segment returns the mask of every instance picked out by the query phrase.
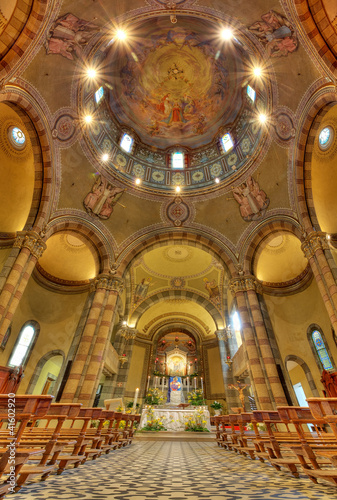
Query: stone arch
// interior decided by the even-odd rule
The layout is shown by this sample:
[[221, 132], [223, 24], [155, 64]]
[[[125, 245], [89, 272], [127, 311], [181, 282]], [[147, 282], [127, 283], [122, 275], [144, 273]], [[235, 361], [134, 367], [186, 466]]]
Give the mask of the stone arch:
[[298, 0], [293, 2], [300, 21], [307, 36], [316, 50], [318, 55], [324, 62], [329, 70], [335, 75], [337, 74], [337, 41], [336, 32], [328, 17], [322, 0]]
[[129, 323], [136, 326], [138, 321], [144, 312], [148, 309], [153, 305], [157, 303], [166, 298], [185, 298], [193, 301], [202, 306], [210, 315], [213, 319], [216, 325], [217, 329], [224, 328], [224, 321], [218, 309], [206, 298], [195, 292], [184, 290], [164, 290], [150, 296], [139, 305], [133, 312], [130, 318]]
[[[293, 361], [297, 363], [303, 370], [311, 390], [314, 397], [319, 397], [320, 395], [312, 375], [310, 370], [306, 362], [299, 357], [295, 355], [288, 355], [285, 359], [285, 365], [287, 368], [287, 361]], [[287, 371], [288, 373], [288, 368]]]
[[193, 246], [206, 251], [214, 256], [217, 260], [221, 260], [225, 265], [229, 271], [231, 275], [235, 274], [235, 266], [236, 258], [231, 250], [220, 242], [206, 235], [189, 231], [180, 230], [177, 232], [173, 230], [170, 233], [166, 227], [160, 233], [159, 231], [144, 235], [137, 241], [133, 242], [132, 249], [130, 245], [123, 251], [119, 255], [116, 260], [120, 274], [123, 274], [135, 258], [152, 249], [160, 246], [164, 246], [168, 244], [177, 244]]
[[303, 241], [304, 237], [302, 229], [299, 223], [294, 219], [289, 218], [286, 220], [268, 220], [264, 222], [253, 231], [250, 238], [246, 243], [242, 261], [243, 261], [243, 269], [245, 272], [253, 274], [254, 262], [259, 256], [261, 254], [262, 248], [261, 243], [266, 242], [274, 237], [279, 232], [289, 232], [297, 237], [301, 241]]
[[59, 375], [56, 381], [55, 387], [59, 386], [60, 379], [60, 375], [64, 367], [65, 359], [65, 355], [63, 351], [58, 349], [50, 351], [40, 358], [32, 375], [27, 388], [27, 394], [32, 394], [43, 367], [48, 360], [56, 356], [62, 356], [63, 360]]
[[310, 233], [314, 227], [316, 230], [320, 230], [315, 211], [313, 200], [311, 182], [311, 165], [313, 145], [321, 119], [337, 101], [337, 95], [335, 87], [330, 85], [324, 85], [310, 98], [304, 107], [301, 116], [303, 117], [300, 121], [298, 128], [299, 131], [294, 142], [293, 164], [294, 166], [294, 183], [296, 191], [296, 200], [298, 207], [299, 219], [305, 232]]
[[23, 121], [30, 135], [33, 150], [35, 171], [35, 180], [34, 193], [30, 212], [24, 229], [33, 228], [36, 232], [40, 232], [51, 211], [52, 198], [53, 168], [53, 158], [55, 155], [53, 143], [50, 133], [50, 128], [44, 113], [40, 109], [39, 105], [23, 90], [14, 86], [6, 86], [5, 91], [0, 94], [0, 101], [6, 104], [16, 111]]
[[86, 240], [88, 247], [92, 249], [97, 257], [99, 266], [99, 273], [108, 273], [114, 260], [114, 255], [108, 241], [103, 236], [101, 232], [94, 224], [83, 219], [77, 221], [73, 217], [71, 220], [64, 216], [52, 220], [48, 225], [45, 236], [45, 242], [54, 234], [58, 232], [64, 232], [71, 231], [77, 233]]

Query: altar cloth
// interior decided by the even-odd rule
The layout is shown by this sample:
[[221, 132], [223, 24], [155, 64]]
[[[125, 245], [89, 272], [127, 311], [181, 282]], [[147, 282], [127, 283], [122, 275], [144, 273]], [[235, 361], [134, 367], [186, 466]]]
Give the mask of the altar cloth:
[[[185, 430], [185, 424], [188, 418], [189, 417], [194, 416], [197, 410], [196, 408], [192, 409], [163, 408], [162, 408], [153, 408], [153, 419], [160, 419], [167, 430], [170, 431], [180, 432]], [[203, 418], [206, 422], [206, 427], [209, 431], [211, 430], [210, 419], [210, 414], [207, 407], [203, 410]], [[140, 422], [139, 429], [142, 429], [147, 423], [147, 410], [145, 407], [142, 411], [141, 421]]]

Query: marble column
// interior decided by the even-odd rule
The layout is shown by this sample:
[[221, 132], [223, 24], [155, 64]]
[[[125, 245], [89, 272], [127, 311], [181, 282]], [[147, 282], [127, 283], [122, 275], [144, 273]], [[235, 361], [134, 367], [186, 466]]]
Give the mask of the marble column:
[[115, 277], [110, 279], [107, 285], [107, 299], [102, 317], [92, 351], [87, 363], [88, 367], [77, 401], [78, 402], [88, 406], [92, 405], [94, 400], [97, 388], [102, 374], [104, 363], [104, 355], [106, 352], [108, 343], [110, 342], [109, 336], [111, 325], [113, 321], [119, 294], [123, 288], [123, 281], [119, 278]]
[[[326, 237], [326, 233], [317, 231], [309, 233], [302, 244], [301, 248], [311, 267], [330, 319], [333, 328], [337, 332], [337, 288], [335, 279], [332, 271], [329, 262], [333, 262], [328, 242]], [[329, 261], [326, 256], [328, 253]]]
[[[116, 280], [120, 283], [119, 279], [104, 274], [99, 276], [93, 281], [92, 285], [95, 289], [95, 293], [84, 329], [71, 368], [60, 402], [77, 402], [77, 395], [81, 390], [80, 384], [85, 368], [89, 368], [88, 364], [90, 352], [95, 337], [98, 331], [104, 315], [104, 310], [102, 315], [103, 304], [108, 302], [107, 298], [109, 298], [111, 290]], [[108, 309], [110, 315], [112, 296], [110, 302], [110, 306]]]
[[0, 294], [0, 344], [11, 322], [18, 305], [32, 273], [38, 260], [46, 249], [46, 245], [38, 233], [32, 231], [24, 232], [18, 232], [13, 248], [19, 249], [19, 251]]
[[120, 362], [118, 373], [116, 374], [113, 386], [114, 391], [113, 393], [113, 397], [118, 398], [123, 398], [124, 396], [131, 360], [134, 342], [137, 333], [136, 329], [127, 326], [123, 326], [117, 333], [115, 342], [114, 346], [119, 354]]
[[238, 311], [241, 321], [245, 347], [252, 376], [256, 392], [255, 396], [258, 404], [261, 409], [274, 409], [273, 403], [269, 394], [269, 390], [261, 360], [253, 329], [250, 320], [249, 312], [247, 306], [247, 287], [246, 278], [241, 276], [232, 279], [230, 282], [230, 288], [237, 301]]
[[246, 278], [246, 285], [248, 301], [256, 334], [258, 345], [260, 349], [262, 359], [268, 379], [268, 380], [275, 403], [280, 406], [288, 404], [278, 373], [275, 359], [273, 355], [272, 349], [261, 311], [257, 293], [263, 294], [261, 285], [255, 277], [250, 276]]
[[236, 407], [240, 405], [235, 389], [231, 389], [227, 386], [235, 384], [235, 381], [233, 377], [232, 368], [230, 365], [226, 364], [226, 360], [228, 355], [232, 356], [232, 353], [230, 351], [227, 332], [225, 328], [225, 330], [217, 330], [215, 333], [218, 339], [220, 355], [224, 383], [225, 389], [225, 395], [228, 413], [230, 413], [232, 407]]

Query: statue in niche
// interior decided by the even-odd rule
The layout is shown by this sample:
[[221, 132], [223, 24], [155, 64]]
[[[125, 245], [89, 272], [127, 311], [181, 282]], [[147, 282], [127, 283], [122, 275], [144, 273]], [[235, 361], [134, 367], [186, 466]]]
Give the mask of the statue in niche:
[[106, 220], [111, 216], [114, 207], [125, 191], [125, 189], [114, 186], [110, 183], [103, 176], [99, 175], [96, 180], [90, 192], [88, 193], [83, 202], [85, 208], [87, 212], [100, 218]]
[[232, 192], [234, 199], [240, 204], [240, 213], [243, 219], [248, 222], [255, 220], [259, 220], [263, 217], [270, 202], [270, 201], [265, 192], [259, 188], [259, 184], [253, 177], [249, 176], [245, 182], [235, 188], [232, 186]]

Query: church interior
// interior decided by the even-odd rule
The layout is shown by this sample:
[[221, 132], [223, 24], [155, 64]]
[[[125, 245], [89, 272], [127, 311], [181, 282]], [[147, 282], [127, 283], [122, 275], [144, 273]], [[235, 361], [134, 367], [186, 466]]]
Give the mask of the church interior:
[[76, 0], [0, 0], [0, 442], [0, 499], [15, 493], [14, 499], [191, 500], [331, 499], [336, 495], [337, 473], [337, 0]]

